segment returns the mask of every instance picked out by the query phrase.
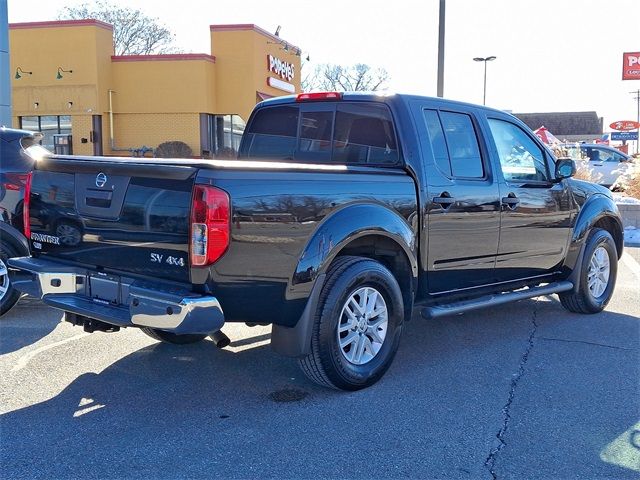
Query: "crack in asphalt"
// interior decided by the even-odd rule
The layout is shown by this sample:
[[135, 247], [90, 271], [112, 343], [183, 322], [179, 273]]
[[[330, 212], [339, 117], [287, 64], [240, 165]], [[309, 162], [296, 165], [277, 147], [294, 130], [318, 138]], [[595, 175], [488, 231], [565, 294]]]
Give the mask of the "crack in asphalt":
[[512, 378], [507, 401], [502, 410], [503, 418], [503, 422], [501, 427], [496, 436], [499, 442], [499, 444], [491, 450], [484, 464], [494, 480], [498, 478], [495, 470], [495, 466], [497, 461], [497, 457], [501, 450], [506, 447], [505, 437], [508, 429], [511, 418], [510, 409], [515, 397], [516, 390], [520, 380], [525, 372], [525, 366], [528, 360], [534, 345], [535, 336], [538, 328], [537, 319], [537, 300], [535, 301], [531, 319], [532, 327], [529, 333], [527, 346], [521, 357], [517, 373], [514, 378]]
[[609, 345], [600, 343], [586, 341], [565, 339], [544, 337], [539, 337], [540, 340], [550, 341], [554, 341], [570, 343], [577, 343], [608, 348], [613, 349], [629, 351], [635, 351], [635, 349], [627, 348], [613, 345]]

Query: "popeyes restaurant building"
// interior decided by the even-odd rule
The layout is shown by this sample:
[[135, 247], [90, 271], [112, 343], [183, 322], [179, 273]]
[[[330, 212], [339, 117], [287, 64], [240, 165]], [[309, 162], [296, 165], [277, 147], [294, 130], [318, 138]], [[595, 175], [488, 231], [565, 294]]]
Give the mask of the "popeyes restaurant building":
[[300, 92], [300, 49], [253, 24], [210, 26], [211, 54], [113, 55], [113, 26], [96, 20], [72, 20], [10, 24], [10, 60], [12, 65], [13, 127], [42, 131], [45, 136], [42, 144], [61, 153], [84, 155], [139, 155], [167, 141], [182, 141], [190, 147], [194, 156], [208, 158], [232, 156], [237, 150], [245, 122], [256, 103], [267, 98]]

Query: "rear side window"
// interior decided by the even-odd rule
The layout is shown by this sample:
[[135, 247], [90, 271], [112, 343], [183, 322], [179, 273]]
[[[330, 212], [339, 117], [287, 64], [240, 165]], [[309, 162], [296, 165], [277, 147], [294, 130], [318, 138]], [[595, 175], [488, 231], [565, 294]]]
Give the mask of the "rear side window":
[[359, 104], [338, 104], [336, 111], [336, 126], [333, 145], [333, 163], [391, 165], [397, 163], [399, 159], [392, 119], [388, 108], [382, 105]]
[[278, 106], [280, 107], [264, 108], [257, 112], [243, 141], [239, 155], [241, 159], [248, 157], [281, 160], [292, 160], [295, 153], [298, 127], [299, 111], [298, 106]]
[[470, 116], [466, 114], [447, 112], [441, 112], [441, 117], [449, 152], [452, 174], [455, 177], [472, 178], [480, 178], [484, 177], [484, 172], [477, 139], [473, 125]]
[[456, 178], [484, 178], [484, 168], [477, 138], [471, 117], [466, 114], [425, 109], [424, 117], [431, 144], [435, 162], [439, 169], [449, 176]]
[[382, 165], [396, 165], [399, 161], [399, 153], [391, 113], [387, 106], [382, 104], [354, 103], [332, 103], [321, 106], [317, 104], [267, 107], [258, 111], [246, 130], [239, 154], [239, 158], [253, 158], [302, 161], [320, 163]]
[[451, 176], [451, 167], [446, 143], [444, 135], [444, 131], [440, 122], [440, 119], [437, 111], [433, 110], [424, 110], [424, 117], [429, 135], [429, 139], [431, 144], [435, 162], [439, 169], [448, 176]]

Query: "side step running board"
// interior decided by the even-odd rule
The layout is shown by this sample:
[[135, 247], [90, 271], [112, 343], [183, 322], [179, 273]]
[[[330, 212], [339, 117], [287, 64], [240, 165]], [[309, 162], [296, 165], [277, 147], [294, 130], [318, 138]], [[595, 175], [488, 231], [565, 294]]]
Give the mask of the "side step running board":
[[453, 303], [426, 307], [421, 310], [421, 314], [424, 318], [431, 319], [453, 314], [457, 314], [481, 308], [492, 307], [519, 300], [545, 295], [567, 291], [573, 289], [573, 283], [569, 281], [561, 281], [547, 284], [542, 286], [525, 288], [511, 292], [483, 296], [471, 300], [467, 300]]

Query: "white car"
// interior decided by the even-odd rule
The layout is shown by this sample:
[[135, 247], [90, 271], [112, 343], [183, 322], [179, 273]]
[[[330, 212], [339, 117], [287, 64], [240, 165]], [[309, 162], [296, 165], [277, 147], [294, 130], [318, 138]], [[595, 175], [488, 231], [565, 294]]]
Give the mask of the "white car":
[[578, 162], [587, 162], [587, 165], [592, 172], [594, 182], [609, 187], [615, 184], [620, 176], [625, 174], [632, 164], [632, 158], [617, 149], [605, 145], [584, 143], [582, 144], [564, 144], [561, 148], [567, 151], [569, 157]]

